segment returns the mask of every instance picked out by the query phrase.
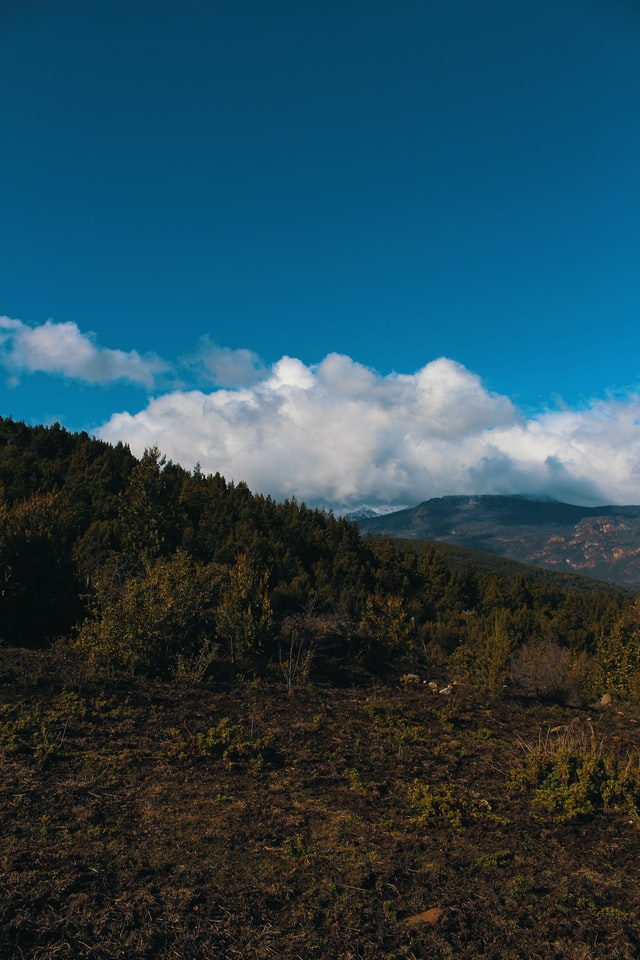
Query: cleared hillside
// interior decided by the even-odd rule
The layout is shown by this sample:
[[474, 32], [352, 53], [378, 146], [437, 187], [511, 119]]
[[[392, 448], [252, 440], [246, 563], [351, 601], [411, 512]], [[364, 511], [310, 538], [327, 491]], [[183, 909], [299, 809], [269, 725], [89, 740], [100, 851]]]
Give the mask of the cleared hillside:
[[[192, 689], [142, 680], [95, 683], [81, 663], [53, 653], [0, 650], [0, 817], [0, 957], [24, 960], [217, 960], [238, 957], [259, 960], [420, 958], [617, 960], [637, 956], [640, 948], [637, 865], [640, 854], [639, 715], [627, 707], [577, 709], [512, 697], [493, 699], [463, 683], [450, 695], [435, 694], [424, 684], [379, 683], [361, 673], [345, 687], [302, 684], [288, 697], [283, 680], [211, 682]], [[428, 675], [442, 684], [451, 678], [442, 673]]]

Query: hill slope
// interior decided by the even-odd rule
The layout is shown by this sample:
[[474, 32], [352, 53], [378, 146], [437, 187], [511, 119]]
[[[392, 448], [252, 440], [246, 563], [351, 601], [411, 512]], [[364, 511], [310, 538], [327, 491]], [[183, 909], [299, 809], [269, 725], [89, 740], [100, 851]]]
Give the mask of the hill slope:
[[[0, 694], [4, 708], [0, 733], [0, 860], [0, 957], [27, 960], [219, 960], [223, 957], [257, 960], [427, 958], [611, 960], [638, 955], [637, 863], [640, 849], [637, 759], [640, 740], [637, 709], [576, 709], [507, 697], [490, 702], [469, 685], [444, 698], [424, 685], [303, 686], [289, 697], [282, 682], [211, 683], [188, 689], [145, 681], [92, 681], [82, 665], [49, 653], [0, 650]], [[554, 748], [563, 747], [583, 771], [594, 741], [600, 762], [629, 756], [626, 796], [595, 779], [536, 790], [527, 774], [539, 743], [546, 743], [544, 759], [553, 768]]]
[[358, 520], [362, 532], [385, 533], [398, 538], [440, 541], [487, 552], [557, 571], [578, 573], [633, 589], [640, 586], [640, 506], [612, 506], [584, 507], [551, 500], [536, 500], [518, 496], [486, 496], [453, 496], [431, 499], [417, 506], [381, 517]]

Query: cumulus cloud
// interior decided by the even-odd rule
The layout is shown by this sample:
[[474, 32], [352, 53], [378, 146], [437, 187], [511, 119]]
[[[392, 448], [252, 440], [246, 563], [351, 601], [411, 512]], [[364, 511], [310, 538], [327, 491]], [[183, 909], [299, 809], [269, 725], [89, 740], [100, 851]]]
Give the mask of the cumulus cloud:
[[0, 316], [0, 362], [14, 380], [22, 373], [42, 372], [56, 374], [94, 384], [105, 384], [112, 381], [125, 380], [150, 389], [153, 385], [156, 375], [167, 369], [167, 365], [156, 356], [142, 356], [135, 351], [126, 352], [119, 350], [100, 347], [91, 335], [82, 333], [76, 324], [70, 322], [56, 323], [50, 320], [39, 326], [31, 326], [19, 320]]
[[488, 391], [478, 376], [446, 357], [435, 360], [414, 373], [383, 376], [345, 356], [331, 353], [320, 363], [311, 367], [292, 357], [283, 357], [255, 383], [233, 390], [171, 392], [150, 401], [142, 412], [115, 414], [99, 432], [105, 440], [128, 442], [135, 454], [156, 443], [167, 456], [189, 468], [199, 461], [204, 472], [219, 472], [229, 480], [246, 481], [252, 490], [282, 498], [294, 495], [312, 505], [328, 505], [337, 510], [353, 508], [361, 503], [405, 505], [448, 494], [509, 493], [542, 494], [580, 503], [638, 502], [640, 471], [640, 396], [599, 399], [583, 410], [551, 410], [527, 420], [508, 398]]
[[191, 357], [185, 358], [184, 365], [209, 382], [220, 388], [233, 388], [251, 386], [257, 382], [264, 376], [266, 371], [258, 355], [247, 349], [234, 349], [219, 346], [210, 338], [206, 336], [200, 339], [197, 353]]

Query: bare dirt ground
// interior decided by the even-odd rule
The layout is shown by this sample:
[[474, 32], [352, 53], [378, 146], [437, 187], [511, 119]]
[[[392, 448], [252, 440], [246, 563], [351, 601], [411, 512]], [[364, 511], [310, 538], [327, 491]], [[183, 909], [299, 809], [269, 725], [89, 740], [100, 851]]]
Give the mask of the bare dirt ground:
[[340, 688], [324, 685], [300, 688], [290, 697], [278, 679], [208, 684], [193, 689], [148, 682], [98, 682], [81, 678], [81, 670], [58, 655], [0, 651], [0, 957], [27, 960], [62, 958], [193, 960], [200, 958], [363, 960], [438, 958], [635, 958], [640, 956], [640, 831], [633, 801], [604, 804], [572, 814], [542, 806], [517, 783], [529, 750], [568, 729], [589, 731], [590, 741], [631, 761], [640, 747], [638, 715], [629, 709], [574, 709], [511, 696], [490, 703], [482, 693], [462, 684], [449, 696], [432, 693], [426, 685], [364, 682]]

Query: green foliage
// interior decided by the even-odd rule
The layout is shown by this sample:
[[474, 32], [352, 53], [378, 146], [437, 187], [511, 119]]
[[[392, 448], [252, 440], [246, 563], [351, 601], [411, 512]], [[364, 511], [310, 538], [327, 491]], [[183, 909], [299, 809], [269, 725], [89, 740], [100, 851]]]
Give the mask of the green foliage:
[[0, 708], [0, 750], [5, 756], [20, 755], [32, 758], [38, 766], [42, 767], [62, 756], [69, 725], [84, 719], [86, 712], [86, 704], [78, 695], [72, 692], [67, 692], [59, 695], [48, 709], [43, 709], [39, 703], [18, 709], [7, 706]]
[[514, 648], [514, 643], [510, 628], [510, 622], [507, 610], [503, 608], [494, 610], [488, 624], [471, 618], [468, 622], [466, 639], [455, 652], [451, 659], [452, 667], [475, 683], [486, 685], [492, 696], [499, 695], [509, 675], [510, 658]]
[[315, 851], [312, 845], [307, 842], [301, 832], [285, 838], [284, 847], [293, 861], [306, 861], [315, 856]]
[[513, 860], [514, 856], [513, 852], [509, 850], [501, 850], [488, 854], [479, 855], [476, 861], [477, 866], [484, 870], [488, 870], [493, 871]]
[[374, 638], [378, 645], [389, 652], [396, 651], [403, 649], [410, 651], [413, 647], [413, 637], [415, 633], [415, 622], [406, 609], [406, 602], [401, 595], [383, 595], [378, 588], [374, 593], [367, 595], [361, 626], [362, 632], [367, 636]]
[[213, 609], [219, 594], [220, 572], [217, 566], [196, 564], [184, 551], [178, 551], [173, 557], [144, 562], [142, 573], [130, 578], [121, 586], [109, 579], [98, 582], [92, 617], [84, 622], [77, 638], [77, 645], [99, 669], [109, 673], [149, 673], [166, 675], [175, 670], [182, 678], [198, 672], [198, 665], [205, 669], [215, 652], [211, 637], [214, 629]]
[[155, 560], [165, 551], [167, 541], [170, 537], [171, 504], [163, 471], [166, 465], [166, 460], [156, 447], [146, 450], [141, 460], [134, 466], [120, 500], [117, 519], [120, 543], [119, 552], [125, 574], [137, 574], [145, 564]]
[[491, 806], [485, 799], [461, 787], [450, 783], [433, 785], [417, 780], [406, 789], [409, 807], [415, 812], [410, 821], [420, 826], [427, 826], [432, 819], [436, 818], [447, 821], [455, 830], [463, 830], [470, 822], [492, 816]]
[[[0, 643], [45, 647], [60, 637], [76, 636], [88, 659], [106, 671], [155, 672], [192, 684], [204, 678], [216, 656], [260, 671], [279, 668], [291, 688], [314, 672], [367, 668], [378, 671], [435, 666], [485, 685], [492, 694], [500, 693], [510, 664], [520, 657], [521, 679], [530, 674], [526, 662], [542, 650], [552, 673], [560, 674], [560, 694], [580, 688], [590, 658], [597, 654], [598, 674], [594, 683], [618, 696], [638, 696], [638, 615], [619, 591], [583, 587], [542, 572], [513, 576], [502, 561], [470, 563], [438, 545], [395, 542], [385, 537], [361, 537], [355, 524], [289, 499], [281, 503], [252, 493], [244, 483], [228, 483], [219, 474], [204, 476], [198, 467], [191, 474], [150, 448], [139, 461], [121, 444], [114, 447], [58, 427], [31, 427], [0, 418]], [[542, 693], [550, 678], [535, 677], [531, 690]], [[554, 664], [558, 649], [567, 662]], [[312, 602], [314, 615], [302, 623]]]
[[69, 630], [82, 609], [72, 556], [72, 527], [61, 497], [52, 493], [40, 494], [36, 493], [27, 500], [11, 504], [0, 502], [0, 639], [11, 644], [38, 647]]
[[170, 757], [181, 759], [213, 758], [220, 759], [228, 770], [240, 764], [249, 764], [254, 771], [258, 771], [266, 761], [275, 755], [273, 748], [273, 738], [269, 736], [244, 738], [241, 729], [227, 717], [223, 717], [216, 723], [207, 729], [193, 732], [171, 728], [167, 731], [168, 737], [167, 751]]
[[622, 757], [597, 739], [592, 724], [574, 720], [568, 725], [552, 729], [535, 745], [525, 745], [525, 763], [511, 771], [507, 782], [510, 788], [531, 793], [533, 803], [547, 812], [555, 814], [564, 820], [571, 820], [589, 818], [602, 811], [613, 809], [626, 809], [637, 821], [640, 817], [640, 756], [636, 753]]
[[458, 830], [463, 827], [463, 815], [462, 806], [451, 785], [435, 786], [417, 781], [407, 789], [407, 796], [410, 808], [416, 812], [411, 821], [421, 826], [425, 826], [434, 817], [443, 818]]
[[602, 693], [606, 692], [621, 699], [640, 700], [640, 597], [634, 605], [623, 612], [616, 621], [611, 630], [602, 632], [596, 651], [596, 662], [595, 681]]
[[219, 645], [209, 637], [205, 637], [201, 644], [191, 655], [180, 652], [176, 654], [175, 663], [173, 670], [173, 677], [177, 683], [189, 686], [197, 685], [202, 681], [219, 655]]
[[227, 643], [232, 662], [241, 661], [248, 657], [262, 652], [272, 635], [272, 611], [268, 588], [268, 575], [249, 553], [241, 553], [234, 564], [229, 570], [223, 587], [221, 600], [216, 608], [215, 617], [219, 637]]

